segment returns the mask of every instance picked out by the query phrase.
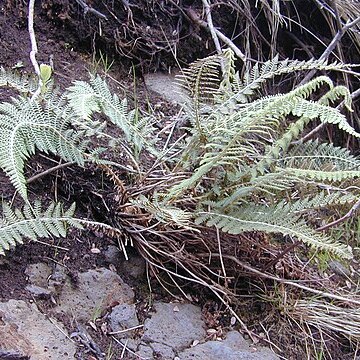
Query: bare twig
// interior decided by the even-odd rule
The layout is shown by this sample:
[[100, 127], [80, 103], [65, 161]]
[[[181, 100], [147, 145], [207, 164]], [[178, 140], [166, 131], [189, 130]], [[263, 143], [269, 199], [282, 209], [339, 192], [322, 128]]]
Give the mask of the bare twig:
[[287, 247], [281, 252], [272, 260], [265, 265], [262, 270], [262, 271], [266, 271], [273, 266], [274, 266], [287, 254], [300, 244], [301, 243], [298, 239], [298, 241], [296, 241], [292, 244]]
[[[341, 40], [345, 33], [353, 27], [360, 23], [360, 17], [359, 17], [352, 21], [348, 21], [344, 26], [339, 28], [337, 33], [320, 57], [319, 60], [326, 60]], [[300, 83], [299, 85], [302, 85], [308, 82], [313, 76], [316, 72], [316, 70], [311, 70], [304, 78]]]
[[222, 53], [222, 51], [220, 43], [213, 24], [210, 6], [208, 0], [202, 0], [204, 7], [207, 20], [207, 24], [213, 40], [217, 52], [220, 56]]
[[106, 333], [109, 335], [114, 335], [121, 334], [134, 330], [141, 328], [145, 325], [141, 324], [136, 326], [135, 326], [122, 330], [110, 332]]
[[64, 163], [57, 165], [42, 172], [33, 176], [27, 180], [27, 184], [29, 184], [39, 179], [40, 178], [45, 176], [53, 172], [66, 167], [76, 164], [76, 162], [66, 162], [68, 163]]
[[[346, 303], [350, 303], [360, 305], [360, 300], [355, 299], [347, 298], [343, 296], [330, 293], [308, 287], [299, 283], [274, 276], [270, 274], [266, 273], [254, 268], [251, 266], [241, 261], [234, 256], [228, 255], [222, 255], [223, 257], [231, 260], [243, 268], [263, 278], [265, 278], [298, 288], [312, 293], [318, 295], [332, 299], [342, 301]], [[197, 254], [200, 256], [209, 256], [205, 253], [203, 254]], [[212, 253], [212, 256], [220, 256], [220, 254]]]
[[335, 226], [345, 221], [353, 216], [360, 207], [360, 198], [345, 215], [338, 219], [332, 222], [316, 229], [319, 231], [323, 231]]
[[[247, 59], [244, 53], [227, 37], [217, 29], [213, 28], [215, 33], [217, 37], [221, 40], [234, 51], [235, 54], [245, 63]], [[210, 31], [210, 28], [208, 23], [200, 19], [196, 13], [191, 9], [187, 9], [186, 12], [187, 16], [194, 22], [204, 28]]]
[[224, 278], [224, 282], [226, 287], [228, 286], [228, 281], [225, 267], [222, 255], [221, 243], [220, 234], [219, 228], [216, 227], [216, 232], [218, 244], [218, 248], [220, 261], [223, 274]]
[[43, 84], [40, 75], [40, 68], [38, 63], [36, 59], [36, 55], [38, 51], [36, 39], [34, 29], [34, 8], [35, 0], [29, 0], [28, 17], [28, 30], [31, 44], [30, 59], [35, 71], [36, 75], [37, 75], [39, 80], [39, 84], [37, 89], [33, 95], [32, 94], [31, 101], [33, 101], [40, 94], [41, 90]]
[[112, 339], [123, 348], [122, 354], [120, 358], [121, 359], [122, 359], [125, 353], [125, 351], [127, 351], [131, 354], [137, 357], [136, 358], [136, 359], [145, 360], [150, 360], [150, 358], [144, 357], [142, 357], [133, 351], [129, 348], [127, 346], [127, 340], [125, 344], [114, 336], [111, 336]]
[[93, 14], [98, 17], [105, 20], [108, 20], [106, 16], [100, 12], [88, 5], [87, 4], [85, 1], [81, 0], [76, 0], [76, 1], [84, 10], [84, 14], [85, 16], [88, 12]]

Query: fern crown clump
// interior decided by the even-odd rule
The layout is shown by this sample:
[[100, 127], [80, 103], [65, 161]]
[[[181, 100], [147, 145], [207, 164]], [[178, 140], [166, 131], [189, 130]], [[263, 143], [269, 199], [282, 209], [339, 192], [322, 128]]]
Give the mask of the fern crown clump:
[[[351, 135], [360, 138], [359, 134], [351, 127], [342, 113], [332, 105], [342, 100], [347, 109], [351, 111], [351, 95], [345, 86], [335, 86], [328, 76], [320, 76], [288, 92], [265, 96], [261, 96], [262, 87], [272, 78], [291, 72], [314, 69], [340, 71], [346, 68], [345, 64], [320, 61], [280, 61], [276, 58], [261, 65], [256, 64], [241, 77], [234, 67], [235, 58], [231, 50], [226, 50], [222, 56], [216, 55], [196, 62], [180, 76], [180, 85], [187, 96], [186, 111], [192, 124], [190, 137], [176, 168], [181, 171], [192, 170], [192, 175], [172, 187], [164, 196], [164, 202], [175, 202], [184, 197], [190, 191], [195, 191], [199, 199], [195, 222], [217, 227], [224, 231], [235, 234], [247, 231], [259, 231], [286, 235], [297, 238], [318, 249], [329, 251], [341, 257], [352, 258], [351, 249], [347, 246], [334, 242], [328, 235], [315, 231], [308, 220], [315, 210], [319, 213], [328, 207], [355, 203], [356, 195], [333, 191], [328, 196], [320, 189], [326, 184], [337, 184], [360, 177], [359, 159], [351, 155], [347, 150], [314, 140], [296, 144], [309, 123], [316, 120], [326, 124], [332, 124]], [[309, 201], [307, 195], [322, 200], [321, 207], [317, 207]], [[221, 73], [221, 64], [225, 65], [225, 72]], [[297, 211], [290, 211], [296, 206]]]
[[[137, 110], [129, 111], [126, 99], [121, 100], [100, 77], [91, 77], [89, 82], [76, 81], [60, 96], [50, 87], [35, 101], [22, 97], [0, 104], [0, 165], [27, 204], [23, 211], [13, 211], [4, 205], [4, 219], [0, 229], [0, 252], [21, 241], [22, 237], [33, 239], [37, 236], [63, 236], [68, 225], [79, 225], [82, 221], [71, 221], [73, 208], [62, 214], [60, 205], [53, 205], [43, 213], [38, 205], [30, 206], [28, 202], [26, 180], [24, 174], [25, 162], [37, 151], [54, 154], [62, 159], [84, 166], [87, 161], [106, 165], [110, 161], [101, 158], [103, 149], [92, 146], [92, 139], [101, 137], [105, 142], [104, 147], [109, 153], [119, 148], [134, 168], [140, 169], [140, 152], [145, 151], [156, 156], [155, 165], [166, 162], [166, 153], [171, 152], [178, 155], [163, 167], [168, 176], [181, 179], [173, 185], [162, 186], [158, 192], [132, 199], [132, 204], [151, 214], [161, 223], [193, 230], [196, 224], [205, 224], [233, 234], [249, 231], [277, 233], [296, 238], [317, 249], [328, 251], [345, 258], [351, 258], [351, 251], [347, 246], [333, 241], [330, 236], [315, 230], [314, 213], [321, 219], [323, 210], [330, 207], [349, 206], [356, 201], [357, 193], [349, 193], [342, 189], [342, 184], [360, 177], [360, 160], [346, 150], [329, 143], [320, 143], [316, 140], [297, 142], [309, 123], [316, 121], [333, 125], [355, 137], [360, 136], [348, 123], [344, 115], [333, 105], [341, 101], [351, 110], [351, 96], [345, 86], [335, 86], [328, 76], [320, 76], [287, 92], [262, 96], [263, 89], [269, 80], [296, 71], [315, 69], [327, 71], [343, 71], [347, 65], [320, 61], [281, 61], [277, 58], [245, 70], [242, 76], [235, 70], [235, 57], [230, 49], [223, 54], [197, 61], [184, 71], [180, 79], [180, 85], [187, 98], [185, 113], [191, 125], [185, 142], [177, 141], [173, 144], [168, 141], [161, 151], [157, 145], [157, 137], [151, 116], [141, 116]], [[0, 85], [13, 86], [23, 93], [34, 91], [31, 83], [2, 71], [0, 78]], [[121, 130], [122, 136], [114, 138], [107, 130], [108, 124]], [[192, 198], [196, 205], [192, 212], [184, 210], [182, 204]], [[331, 188], [327, 193], [323, 191], [324, 186]], [[189, 176], [176, 176], [180, 172]]]

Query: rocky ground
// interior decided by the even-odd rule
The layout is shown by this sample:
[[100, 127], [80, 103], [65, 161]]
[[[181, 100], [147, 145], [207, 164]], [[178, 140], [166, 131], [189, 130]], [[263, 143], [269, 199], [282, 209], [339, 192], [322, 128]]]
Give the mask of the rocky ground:
[[[32, 263], [27, 266], [24, 275], [27, 281], [25, 290], [30, 294], [32, 299], [28, 301], [12, 299], [0, 303], [0, 359], [30, 359], [35, 360], [58, 359], [139, 359], [216, 360], [221, 358], [231, 360], [274, 360], [278, 358], [270, 349], [255, 345], [244, 338], [236, 328], [236, 323], [220, 334], [217, 328], [210, 328], [206, 323], [202, 308], [193, 304], [180, 302], [149, 301], [144, 309], [143, 303], [137, 301], [134, 289], [125, 282], [119, 274], [142, 283], [146, 274], [145, 263], [135, 255], [126, 262], [122, 261], [118, 249], [111, 245], [99, 256], [104, 258], [104, 266], [70, 275], [66, 267], [55, 263]], [[106, 348], [101, 345], [101, 338], [111, 339]]]

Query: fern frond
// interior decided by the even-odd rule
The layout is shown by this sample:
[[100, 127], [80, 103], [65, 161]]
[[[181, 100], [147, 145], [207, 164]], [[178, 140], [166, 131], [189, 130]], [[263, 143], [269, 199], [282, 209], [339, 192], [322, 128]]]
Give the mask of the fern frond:
[[26, 238], [35, 241], [39, 238], [50, 238], [51, 236], [60, 237], [65, 237], [69, 225], [79, 228], [83, 228], [81, 224], [72, 217], [76, 208], [74, 204], [65, 211], [60, 203], [53, 203], [44, 211], [42, 211], [40, 202], [36, 201], [32, 207], [27, 203], [21, 212], [19, 209], [14, 210], [6, 203], [2, 203], [3, 209], [2, 219], [0, 219], [0, 255], [4, 255], [4, 251], [23, 243], [23, 239]]
[[338, 205], [351, 204], [355, 203], [358, 199], [358, 196], [350, 193], [343, 193], [338, 191], [331, 193], [326, 192], [328, 191], [320, 191], [320, 192], [311, 197], [307, 197], [304, 199], [300, 199], [292, 203], [281, 202], [279, 206], [283, 206], [285, 212], [297, 214], [301, 212], [302, 213], [306, 211], [312, 211], [327, 208], [330, 206]]
[[314, 230], [305, 223], [299, 216], [291, 215], [277, 206], [271, 207], [249, 205], [243, 206], [238, 210], [234, 210], [227, 214], [214, 211], [200, 211], [195, 223], [206, 223], [207, 227], [215, 226], [225, 232], [232, 234], [239, 234], [246, 231], [260, 231], [268, 233], [279, 233], [286, 235], [294, 236], [308, 245], [317, 249], [327, 251], [333, 253], [342, 258], [351, 259], [352, 257], [351, 249], [345, 245], [334, 241], [328, 236]]
[[338, 111], [338, 110], [328, 106], [323, 105], [319, 103], [307, 100], [300, 99], [292, 111], [293, 116], [303, 116], [307, 118], [312, 119], [318, 118], [323, 123], [325, 123], [337, 125], [337, 127], [355, 137], [360, 138], [360, 134], [355, 131], [348, 123], [345, 116]]
[[218, 92], [220, 81], [220, 66], [223, 56], [219, 55], [214, 55], [193, 62], [188, 68], [182, 70], [182, 74], [177, 76], [179, 86], [182, 90], [194, 104], [195, 108], [199, 108], [201, 104], [212, 103], [214, 102], [214, 97]]
[[360, 159], [350, 154], [350, 152], [346, 149], [338, 147], [328, 143], [320, 143], [316, 140], [296, 145], [289, 150], [287, 154], [277, 161], [277, 166], [280, 168], [285, 169], [299, 177], [323, 181], [339, 181], [351, 178], [355, 178], [360, 176]]
[[154, 146], [157, 140], [152, 117], [144, 117], [140, 119], [136, 110], [128, 111], [126, 99], [120, 100], [116, 94], [112, 94], [105, 80], [101, 79], [99, 76], [95, 77], [92, 76], [89, 83], [82, 81], [76, 81], [68, 90], [67, 98], [71, 107], [75, 113], [80, 119], [84, 119], [88, 122], [93, 122], [92, 115], [97, 112], [101, 112], [105, 114], [111, 122], [122, 130], [128, 143], [135, 146], [138, 152], [145, 148], [154, 154], [158, 154]]
[[23, 173], [25, 161], [34, 154], [36, 149], [48, 153], [52, 153], [59, 156], [67, 161], [75, 162], [81, 165], [85, 162], [83, 153], [85, 142], [78, 138], [77, 133], [68, 128], [72, 118], [72, 115], [65, 105], [60, 113], [48, 104], [43, 106], [39, 103], [20, 98], [13, 100], [13, 103], [0, 103], [0, 166], [8, 176], [16, 189], [24, 199], [27, 199], [26, 181]]
[[[237, 179], [237, 175], [235, 174], [229, 179], [234, 183], [237, 188], [231, 195], [225, 199], [223, 205], [235, 202], [241, 198], [247, 195], [259, 193], [271, 194], [272, 196], [276, 192], [292, 189], [299, 181], [303, 179], [290, 172], [285, 169], [279, 169], [279, 171], [269, 172], [264, 174], [251, 177], [248, 182], [241, 181], [241, 179]], [[249, 176], [250, 170], [248, 174]]]
[[160, 222], [167, 225], [176, 225], [182, 228], [191, 229], [191, 222], [193, 214], [187, 211], [165, 204], [159, 202], [155, 199], [150, 200], [143, 196], [139, 196], [137, 199], [132, 201], [132, 203], [143, 209], [147, 212], [151, 214]]
[[306, 61], [292, 60], [286, 59], [280, 62], [277, 55], [276, 57], [268, 61], [261, 65], [257, 63], [249, 70], [244, 75], [244, 79], [242, 85], [239, 90], [234, 96], [238, 102], [247, 102], [249, 97], [253, 95], [261, 86], [264, 83], [270, 79], [283, 74], [289, 74], [295, 72], [310, 70], [314, 69], [332, 71], [336, 70], [339, 71], [346, 69], [348, 65], [338, 62], [328, 64], [326, 60], [314, 60], [314, 59]]
[[13, 88], [19, 92], [27, 94], [28, 93], [34, 93], [38, 86], [38, 79], [31, 76], [11, 71], [7, 71], [2, 67], [0, 67], [0, 86], [5, 86]]

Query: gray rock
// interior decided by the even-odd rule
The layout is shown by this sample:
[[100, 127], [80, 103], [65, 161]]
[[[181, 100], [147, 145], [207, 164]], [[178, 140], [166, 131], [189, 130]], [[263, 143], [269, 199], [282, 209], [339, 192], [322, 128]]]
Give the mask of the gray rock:
[[158, 72], [159, 73], [149, 73], [144, 75], [144, 78], [146, 86], [149, 90], [153, 91], [161, 96], [165, 100], [172, 103], [177, 104], [183, 104], [185, 99], [182, 93], [180, 88], [175, 80], [175, 74], [171, 74]]
[[31, 360], [43, 360], [74, 359], [76, 350], [75, 344], [65, 335], [66, 331], [61, 324], [54, 320], [50, 322], [43, 314], [39, 312], [35, 304], [29, 304], [21, 300], [9, 300], [8, 302], [0, 303], [0, 347], [2, 351], [6, 351], [15, 352], [24, 356], [29, 356]]
[[58, 264], [57, 263], [51, 275], [50, 280], [51, 280], [60, 284], [61, 283], [65, 283], [65, 282], [67, 278], [66, 268], [65, 267]]
[[120, 269], [121, 273], [130, 277], [134, 279], [140, 279], [145, 276], [146, 264], [145, 260], [141, 256], [133, 254], [131, 255], [130, 255], [128, 260], [123, 260], [121, 263]]
[[176, 354], [172, 348], [166, 345], [158, 343], [153, 343], [152, 342], [151, 347], [153, 351], [153, 355], [156, 359], [157, 358], [161, 357], [162, 360], [173, 360]]
[[201, 310], [200, 308], [190, 304], [178, 304], [156, 303], [154, 306], [154, 312], [151, 317], [152, 318], [146, 320], [144, 326], [144, 334], [141, 341], [148, 343], [158, 343], [166, 345], [173, 348], [175, 350], [183, 349], [189, 346], [193, 341], [197, 340], [201, 341], [205, 337], [206, 333], [204, 329], [205, 325], [201, 317]]
[[48, 280], [50, 276], [52, 273], [52, 269], [47, 264], [43, 263], [38, 263], [34, 264], [31, 264], [26, 268], [25, 273], [28, 277], [28, 281], [32, 284], [37, 286], [46, 288], [48, 284]]
[[67, 279], [58, 298], [59, 305], [51, 310], [57, 313], [65, 313], [79, 320], [87, 321], [98, 317], [109, 307], [116, 303], [132, 303], [134, 300], [134, 292], [117, 274], [104, 268], [94, 270], [90, 270], [84, 273], [79, 273], [76, 287], [73, 286], [69, 279]]
[[117, 247], [113, 245], [109, 245], [105, 251], [104, 252], [104, 256], [106, 261], [111, 264], [115, 265], [119, 265], [121, 260], [121, 256], [122, 256], [120, 251]]
[[51, 297], [52, 293], [53, 292], [49, 289], [34, 285], [28, 285], [24, 288], [31, 293], [34, 297], [42, 299], [48, 299]]
[[[115, 306], [112, 310], [111, 314], [109, 315], [110, 327], [113, 332], [117, 332], [121, 331], [135, 327], [139, 325], [139, 323], [136, 312], [136, 308], [134, 304], [122, 304]], [[134, 335], [134, 330], [132, 331], [127, 331], [123, 333], [115, 334], [119, 338], [131, 337], [130, 336]]]
[[259, 347], [250, 346], [237, 331], [228, 332], [226, 339], [222, 341], [208, 341], [191, 348], [185, 350], [178, 354], [179, 360], [216, 360], [220, 359], [235, 360], [277, 360], [279, 359], [270, 349]]
[[48, 288], [54, 293], [59, 293], [64, 285], [66, 281], [68, 278], [66, 273], [66, 269], [65, 267], [58, 264], [56, 264], [55, 268], [48, 281]]
[[144, 344], [140, 344], [137, 352], [136, 353], [138, 356], [139, 357], [143, 359], [153, 359], [154, 357], [153, 351], [151, 347], [148, 345]]
[[140, 344], [139, 349], [136, 353], [140, 358], [151, 359], [172, 360], [174, 359], [176, 354], [172, 348], [166, 345], [158, 343], [153, 343], [149, 344]]

